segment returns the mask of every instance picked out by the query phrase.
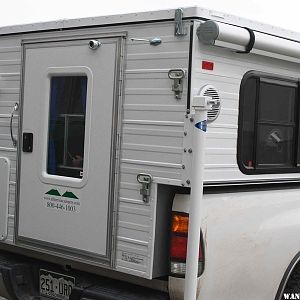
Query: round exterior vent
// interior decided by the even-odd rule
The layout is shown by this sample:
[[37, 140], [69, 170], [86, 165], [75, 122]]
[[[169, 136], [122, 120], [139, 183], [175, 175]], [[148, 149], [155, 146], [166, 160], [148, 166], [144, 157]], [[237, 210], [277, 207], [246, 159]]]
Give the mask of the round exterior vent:
[[200, 92], [200, 96], [204, 96], [209, 97], [211, 98], [212, 108], [208, 110], [207, 117], [207, 121], [210, 122], [215, 121], [218, 116], [220, 112], [221, 106], [220, 97], [218, 92], [214, 86], [211, 85], [207, 85], [203, 87]]

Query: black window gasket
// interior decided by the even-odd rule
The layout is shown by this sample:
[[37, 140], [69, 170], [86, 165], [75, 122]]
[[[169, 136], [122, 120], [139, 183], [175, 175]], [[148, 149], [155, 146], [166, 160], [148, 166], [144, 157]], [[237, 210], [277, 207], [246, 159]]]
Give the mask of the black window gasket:
[[[298, 138], [300, 130], [300, 123], [299, 121], [300, 117], [299, 106], [300, 108], [299, 99], [299, 79], [285, 76], [276, 75], [258, 71], [251, 70], [244, 74], [241, 82], [239, 96], [239, 108], [238, 125], [237, 148], [237, 163], [239, 168], [241, 172], [247, 175], [264, 174], [274, 174], [295, 173], [300, 172], [300, 138]], [[286, 167], [258, 168], [248, 168], [244, 165], [243, 160], [242, 152], [243, 138], [243, 118], [244, 110], [243, 110], [245, 98], [245, 86], [247, 81], [252, 78], [256, 79], [258, 88], [260, 80], [266, 80], [275, 84], [286, 86], [293, 86], [296, 88], [295, 107], [295, 119], [296, 127], [295, 125], [294, 148], [294, 157], [295, 163], [294, 167], [284, 168]], [[257, 139], [256, 137], [257, 131], [257, 117], [258, 113], [257, 110], [259, 98], [259, 92], [257, 88], [253, 105], [255, 105], [254, 128], [255, 126], [253, 145], [253, 155], [256, 160]]]

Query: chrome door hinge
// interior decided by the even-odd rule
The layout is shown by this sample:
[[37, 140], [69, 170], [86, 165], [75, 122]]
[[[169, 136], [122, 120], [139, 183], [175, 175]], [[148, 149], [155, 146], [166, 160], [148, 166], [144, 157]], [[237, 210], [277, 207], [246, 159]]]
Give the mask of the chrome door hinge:
[[180, 8], [179, 8], [175, 10], [175, 18], [174, 16], [175, 22], [175, 36], [184, 36], [188, 33], [185, 30], [184, 26], [183, 28], [183, 10]]
[[142, 184], [142, 188], [140, 189], [140, 193], [142, 196], [144, 202], [147, 203], [149, 202], [150, 194], [151, 194], [151, 190], [152, 176], [149, 174], [141, 173], [137, 175], [137, 181]]

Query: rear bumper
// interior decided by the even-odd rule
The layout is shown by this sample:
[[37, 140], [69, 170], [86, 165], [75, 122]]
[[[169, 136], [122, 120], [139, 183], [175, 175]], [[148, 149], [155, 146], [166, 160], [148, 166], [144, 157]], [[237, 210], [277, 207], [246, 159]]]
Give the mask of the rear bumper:
[[0, 251], [0, 296], [10, 299], [16, 300], [20, 299], [24, 300], [34, 297], [39, 297], [39, 273], [40, 269], [46, 269], [50, 271], [64, 274], [70, 276], [75, 277], [76, 285], [73, 289], [70, 300], [88, 299], [111, 300], [151, 300], [170, 300], [167, 293], [162, 292], [120, 281], [87, 273], [71, 270], [67, 271], [60, 266], [21, 256]]

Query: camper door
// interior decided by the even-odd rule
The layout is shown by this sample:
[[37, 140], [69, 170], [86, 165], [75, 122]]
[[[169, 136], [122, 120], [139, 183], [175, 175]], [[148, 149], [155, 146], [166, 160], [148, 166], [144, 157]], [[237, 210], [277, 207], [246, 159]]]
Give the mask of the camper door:
[[97, 36], [90, 39], [81, 39], [68, 41], [25, 43], [24, 56], [22, 118], [20, 150], [21, 156], [19, 174], [20, 178], [17, 241], [34, 247], [87, 256], [97, 256], [101, 259], [109, 261], [111, 252], [113, 193], [114, 185], [114, 171], [117, 110], [116, 76], [118, 72], [120, 38], [102, 38]]

